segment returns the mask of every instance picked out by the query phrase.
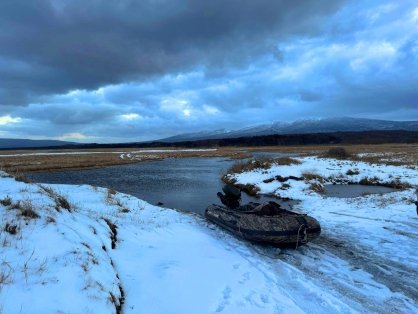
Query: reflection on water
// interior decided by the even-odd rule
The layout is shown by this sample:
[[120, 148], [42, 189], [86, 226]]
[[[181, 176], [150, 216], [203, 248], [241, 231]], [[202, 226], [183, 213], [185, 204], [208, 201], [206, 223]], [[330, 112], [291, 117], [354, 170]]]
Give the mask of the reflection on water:
[[335, 185], [331, 184], [326, 184], [328, 185], [324, 185], [325, 195], [330, 197], [347, 198], [351, 198], [358, 197], [370, 194], [381, 194], [393, 192], [398, 190], [392, 188], [380, 186], [373, 186], [354, 184], [350, 185], [336, 184]]
[[[160, 161], [152, 161], [133, 164], [113, 166], [98, 169], [78, 170], [59, 172], [32, 173], [27, 175], [32, 181], [43, 183], [74, 184], [88, 184], [103, 187], [112, 188], [120, 192], [133, 195], [152, 204], [163, 203], [167, 207], [196, 212], [202, 214], [207, 206], [213, 203], [220, 204], [216, 194], [222, 187], [221, 175], [235, 162], [224, 158], [184, 158], [180, 159], [167, 159]], [[267, 197], [258, 199], [243, 195], [243, 202], [277, 200]], [[282, 203], [286, 208], [290, 203]]]

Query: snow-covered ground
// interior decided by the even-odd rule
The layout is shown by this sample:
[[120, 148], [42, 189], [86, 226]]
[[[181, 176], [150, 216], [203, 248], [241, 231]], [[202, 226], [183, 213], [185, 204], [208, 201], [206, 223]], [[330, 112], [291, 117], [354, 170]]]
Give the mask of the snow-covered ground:
[[[302, 200], [297, 209], [311, 214], [321, 222], [323, 233], [318, 240], [296, 250], [282, 250], [254, 245], [239, 240], [197, 216], [155, 206], [131, 196], [92, 186], [41, 185], [18, 182], [2, 172], [0, 180], [0, 313], [315, 313], [345, 313], [368, 312], [391, 313], [417, 313], [418, 221], [415, 211], [413, 189], [378, 196], [372, 195], [351, 199], [326, 198], [307, 189], [312, 182], [288, 180], [286, 186], [276, 180], [269, 183], [262, 182], [275, 176], [300, 176], [303, 172], [316, 171], [323, 176], [346, 178], [354, 181], [363, 176], [377, 176], [381, 181], [398, 176], [401, 181], [417, 186], [418, 170], [400, 167], [370, 166], [366, 164], [301, 157], [302, 165], [275, 166], [270, 169], [235, 175], [238, 182], [257, 184], [263, 193], [276, 193]], [[356, 167], [360, 174], [348, 177], [345, 171]]]
[[[242, 184], [252, 184], [258, 187], [261, 193], [270, 194], [301, 200], [296, 209], [311, 215], [321, 221], [322, 233], [318, 241], [296, 251], [287, 251], [279, 258], [300, 270], [312, 280], [323, 285], [324, 290], [331, 289], [334, 295], [339, 295], [339, 299], [356, 310], [362, 311], [418, 313], [418, 219], [414, 202], [416, 198], [415, 188], [418, 187], [418, 167], [410, 167], [390, 166], [312, 157], [298, 158], [301, 163], [289, 165], [276, 165], [267, 170], [258, 170], [229, 176]], [[382, 195], [366, 195], [355, 198], [339, 198], [327, 197], [311, 190], [310, 186], [333, 182], [356, 183], [363, 179], [382, 184], [393, 182], [408, 184], [411, 188]], [[300, 181], [292, 179], [281, 182], [277, 179], [270, 181], [277, 176], [286, 177], [309, 177]]]

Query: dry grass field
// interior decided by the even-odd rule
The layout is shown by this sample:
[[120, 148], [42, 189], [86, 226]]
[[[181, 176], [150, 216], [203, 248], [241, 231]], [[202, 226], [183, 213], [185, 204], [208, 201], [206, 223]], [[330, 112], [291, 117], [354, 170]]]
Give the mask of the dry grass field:
[[[305, 156], [312, 155], [325, 156], [330, 148], [340, 147], [337, 145], [313, 145], [307, 146], [244, 147], [229, 147], [213, 149], [174, 149], [170, 148], [164, 149], [112, 149], [74, 150], [27, 150], [5, 151], [0, 152], [0, 168], [11, 173], [22, 173], [40, 171], [53, 171], [102, 167], [114, 165], [133, 163], [150, 160], [158, 160], [166, 158], [205, 157], [225, 157], [239, 159], [250, 157], [252, 152], [276, 152], [294, 154]], [[418, 165], [418, 144], [385, 144], [381, 145], [344, 145], [345, 150], [349, 153], [348, 159], [360, 160], [368, 162], [399, 165], [401, 164], [413, 166]]]
[[103, 167], [107, 166], [134, 163], [152, 160], [160, 160], [166, 158], [205, 157], [226, 157], [239, 159], [251, 156], [241, 150], [232, 148], [203, 150], [176, 149], [140, 150], [134, 148], [132, 149], [113, 149], [91, 150], [78, 150], [74, 151], [70, 150], [28, 150], [6, 151], [0, 152], [0, 169], [12, 173], [23, 173], [39, 171], [56, 171], [72, 169], [79, 169]]

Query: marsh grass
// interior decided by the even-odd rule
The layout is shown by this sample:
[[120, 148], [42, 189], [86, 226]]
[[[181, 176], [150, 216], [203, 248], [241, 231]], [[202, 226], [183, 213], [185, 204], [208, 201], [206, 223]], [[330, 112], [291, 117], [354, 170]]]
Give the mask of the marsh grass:
[[[237, 148], [226, 148], [210, 151], [180, 151], [182, 148], [178, 147], [179, 151], [169, 151], [165, 152], [163, 147], [162, 152], [152, 153], [155, 156], [151, 159], [148, 152], [135, 153], [133, 159], [123, 158], [120, 157], [121, 153], [131, 153], [138, 148], [124, 149], [95, 149], [77, 150], [77, 152], [82, 152], [86, 154], [73, 155], [69, 154], [53, 155], [25, 155], [23, 154], [39, 153], [39, 150], [21, 150], [4, 152], [0, 158], [1, 168], [10, 173], [19, 172], [23, 173], [39, 171], [47, 171], [51, 170], [58, 171], [64, 171], [70, 169], [75, 169], [98, 168], [113, 165], [120, 165], [141, 162], [151, 160], [160, 160], [166, 158], [214, 157], [230, 157], [237, 159], [248, 157], [248, 154]], [[42, 150], [41, 153], [70, 153], [74, 151], [62, 149], [60, 150]], [[167, 148], [172, 150], [173, 148]]]
[[409, 183], [403, 182], [399, 179], [398, 178], [390, 180], [391, 181], [381, 182], [380, 183], [379, 178], [375, 177], [366, 177], [361, 179], [358, 183], [358, 184], [363, 185], [378, 186], [382, 186], [391, 188], [396, 189], [404, 189], [411, 188], [411, 186]]
[[352, 155], [343, 147], [333, 147], [329, 149], [328, 150], [324, 155], [324, 157], [330, 158], [343, 159], [349, 159]]
[[293, 158], [287, 157], [282, 157], [278, 158], [261, 158], [246, 160], [242, 160], [235, 163], [232, 167], [228, 169], [228, 174], [235, 173], [240, 173], [247, 172], [255, 170], [261, 170], [259, 169], [265, 170], [270, 168], [275, 165], [293, 165], [291, 164], [297, 165], [302, 163], [298, 160]]
[[314, 172], [303, 172], [302, 175], [305, 181], [311, 181], [313, 180], [318, 181], [322, 183], [324, 182], [324, 178], [320, 175]]

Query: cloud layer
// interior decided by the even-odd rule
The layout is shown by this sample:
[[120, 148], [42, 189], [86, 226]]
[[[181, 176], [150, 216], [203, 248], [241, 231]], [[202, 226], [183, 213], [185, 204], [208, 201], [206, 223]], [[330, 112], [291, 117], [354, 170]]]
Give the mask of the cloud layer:
[[44, 1], [35, 2], [19, 1], [4, 1], [0, 3], [0, 122], [0, 135], [9, 137], [56, 138], [104, 142], [154, 139], [179, 133], [205, 129], [230, 128], [273, 121], [344, 115], [404, 120], [418, 118], [418, 6], [412, 1], [311, 1], [220, 1], [151, 0], [145, 1]]

